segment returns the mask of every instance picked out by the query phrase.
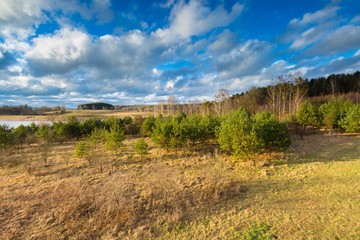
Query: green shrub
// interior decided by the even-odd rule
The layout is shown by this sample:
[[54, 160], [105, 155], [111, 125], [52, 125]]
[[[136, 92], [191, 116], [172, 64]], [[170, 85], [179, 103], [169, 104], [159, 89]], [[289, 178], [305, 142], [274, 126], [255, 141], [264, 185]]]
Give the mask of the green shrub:
[[91, 119], [87, 119], [81, 122], [80, 125], [81, 135], [83, 135], [87, 136], [91, 134], [95, 129], [100, 128], [104, 125], [103, 124], [101, 120], [97, 118], [89, 118]]
[[346, 107], [352, 104], [348, 101], [344, 103], [341, 99], [333, 99], [323, 104], [319, 107], [319, 111], [321, 115], [322, 123], [326, 128], [331, 129], [335, 129], [339, 127], [338, 123], [340, 119], [344, 116]]
[[12, 130], [9, 126], [5, 125], [0, 125], [0, 148], [5, 148], [14, 143], [14, 136], [12, 132]]
[[170, 117], [157, 117], [154, 124], [153, 132], [151, 137], [154, 142], [162, 147], [166, 148], [167, 149], [182, 146], [183, 142], [181, 137], [179, 124], [174, 117], [168, 116]]
[[145, 119], [142, 124], [141, 129], [141, 133], [142, 135], [150, 137], [152, 133], [153, 129], [155, 125], [155, 117], [151, 116], [146, 118]]
[[106, 147], [110, 149], [116, 149], [122, 146], [125, 139], [125, 132], [124, 128], [119, 125], [115, 123], [110, 127], [110, 131], [106, 131], [105, 134], [106, 143]]
[[78, 141], [80, 142], [77, 142], [74, 152], [74, 155], [78, 157], [83, 157], [87, 155], [88, 155], [89, 151], [89, 147], [87, 143], [83, 141]]
[[16, 143], [21, 145], [21, 144], [25, 143], [29, 135], [32, 135], [32, 131], [30, 127], [31, 126], [25, 126], [21, 124], [16, 128], [13, 129], [12, 132], [14, 136], [14, 139]]
[[205, 139], [207, 140], [211, 140], [216, 138], [216, 133], [218, 130], [221, 124], [220, 118], [219, 117], [214, 115], [209, 114], [202, 117], [201, 121], [201, 125], [204, 127], [205, 131]]
[[247, 156], [252, 153], [258, 152], [264, 148], [264, 144], [259, 138], [253, 128], [253, 121], [249, 112], [243, 107], [227, 115], [224, 120], [223, 120], [219, 129], [217, 139], [221, 149], [226, 151], [230, 153], [235, 156]]
[[88, 139], [89, 143], [91, 143], [94, 147], [96, 149], [98, 145], [105, 142], [106, 140], [106, 133], [107, 131], [103, 129], [98, 129], [97, 127], [91, 134]]
[[46, 142], [53, 140], [55, 136], [55, 134], [52, 128], [47, 124], [41, 124], [38, 128], [36, 133], [35, 134], [36, 136]]
[[356, 105], [354, 104], [346, 109], [346, 111], [345, 116], [341, 119], [339, 121], [339, 126], [347, 132], [360, 132], [360, 105]]
[[[274, 150], [278, 151], [282, 151], [288, 148], [291, 144], [290, 135], [287, 128], [285, 124], [279, 122], [275, 117], [275, 116], [268, 112], [260, 112], [256, 114], [255, 113], [253, 126], [258, 138], [263, 143], [260, 145], [264, 146], [264, 149], [272, 151]], [[261, 151], [261, 149], [258, 150]]]
[[190, 116], [184, 119], [180, 122], [180, 131], [181, 139], [183, 139], [187, 142], [188, 146], [192, 146], [195, 147], [198, 142], [202, 142], [206, 137], [206, 131], [205, 127], [202, 123], [202, 119], [200, 116], [196, 115], [190, 115]]
[[148, 145], [145, 141], [144, 138], [140, 138], [136, 143], [134, 146], [134, 148], [137, 154], [139, 154], [141, 157], [142, 160], [143, 156], [148, 154]]
[[296, 119], [297, 123], [303, 126], [313, 125], [314, 126], [318, 126], [320, 121], [320, 119], [319, 114], [317, 109], [313, 104], [309, 103], [306, 102], [300, 106], [298, 111], [296, 115]]

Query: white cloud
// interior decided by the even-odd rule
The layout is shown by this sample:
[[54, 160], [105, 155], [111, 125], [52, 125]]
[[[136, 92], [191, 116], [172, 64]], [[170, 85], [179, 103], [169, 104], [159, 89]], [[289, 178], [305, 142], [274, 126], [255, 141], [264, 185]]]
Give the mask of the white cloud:
[[163, 73], [163, 71], [156, 69], [158, 68], [154, 68], [153, 67], [152, 72], [155, 76], [160, 77]]
[[328, 6], [323, 9], [317, 11], [313, 13], [308, 13], [304, 14], [302, 18], [296, 18], [291, 20], [289, 24], [290, 27], [292, 27], [296, 28], [305, 26], [309, 24], [317, 23], [329, 20], [336, 16], [336, 12], [340, 9], [336, 6]]
[[318, 35], [319, 36], [315, 29], [316, 28], [310, 28], [300, 34], [297, 39], [294, 40], [296, 41], [293, 41], [290, 47], [292, 49], [297, 49], [305, 47], [314, 41], [314, 37], [315, 39]]
[[91, 13], [95, 15], [97, 19], [97, 23], [100, 24], [106, 23], [112, 20], [113, 18], [113, 13], [110, 8], [111, 7], [111, 3], [110, 0], [93, 0], [92, 5], [90, 9]]
[[171, 25], [170, 29], [177, 34], [182, 38], [187, 38], [193, 36], [202, 35], [210, 30], [215, 28], [224, 26], [233, 21], [242, 12], [243, 6], [237, 3], [233, 5], [231, 12], [227, 13], [223, 6], [218, 7], [213, 11], [209, 8], [203, 5], [200, 1], [192, 0], [188, 4], [180, 3], [175, 6], [172, 11], [170, 17], [171, 21]]
[[299, 50], [306, 49], [304, 56], [312, 56], [320, 54], [327, 55], [335, 54], [346, 51], [357, 49], [360, 47], [360, 27], [356, 16], [352, 19], [347, 20], [337, 15], [341, 8], [337, 6], [331, 5], [313, 13], [305, 13], [302, 18], [297, 18], [290, 21], [286, 32], [282, 35], [282, 40], [288, 43], [291, 43], [290, 50]]
[[65, 28], [58, 31], [53, 35], [41, 35], [38, 37], [33, 39], [33, 48], [25, 54], [26, 57], [32, 59], [37, 59], [55, 61], [59, 63], [66, 63], [74, 61], [84, 57], [89, 48], [91, 42], [91, 38], [87, 34], [75, 29], [69, 29]]
[[17, 73], [19, 74], [22, 73], [23, 70], [22, 67], [21, 67], [17, 65], [11, 65], [13, 66], [9, 66], [8, 69], [10, 72]]
[[217, 61], [218, 61], [215, 65], [219, 73], [219, 78], [225, 79], [229, 78], [233, 78], [236, 76], [243, 76], [258, 70], [268, 63], [271, 57], [271, 50], [272, 46], [267, 42], [260, 41], [256, 40], [249, 40], [240, 44], [227, 53], [224, 53], [219, 56]]
[[308, 13], [304, 14], [302, 18], [295, 18], [289, 22], [286, 32], [280, 38], [285, 42], [291, 42], [290, 48], [296, 50], [306, 47], [325, 37], [332, 30], [343, 20], [337, 16], [337, 12], [340, 8], [336, 6], [328, 6], [323, 9], [317, 11], [313, 13]]
[[209, 50], [212, 51], [217, 52], [221, 52], [228, 51], [236, 45], [236, 35], [227, 29], [220, 34], [216, 37], [216, 40], [211, 43], [208, 47]]
[[343, 52], [360, 48], [360, 26], [350, 25], [345, 25], [333, 31], [322, 39], [315, 43], [313, 47], [309, 50], [309, 54], [320, 54], [329, 55], [334, 53]]
[[202, 1], [192, 0], [187, 3], [181, 1], [174, 5], [171, 11], [169, 19], [170, 23], [170, 27], [157, 29], [152, 35], [155, 39], [159, 39], [164, 44], [170, 44], [180, 40], [184, 40], [194, 36], [200, 36], [208, 32], [213, 29], [225, 26], [236, 19], [241, 13], [243, 9], [243, 5], [236, 3], [233, 5], [231, 11], [227, 12], [222, 5], [213, 10], [204, 5]]
[[[96, 19], [98, 24], [106, 23], [113, 19], [113, 13], [110, 8], [111, 4], [110, 0], [92, 0], [89, 4], [82, 3], [76, 0], [69, 0], [65, 1], [59, 0], [54, 0], [50, 1], [46, 0], [38, 0], [34, 1], [22, 0], [0, 0], [0, 37], [5, 38], [7, 42], [12, 39], [18, 39], [23, 40], [35, 34], [35, 31], [40, 24], [51, 21], [58, 20], [60, 25], [66, 15], [79, 14], [86, 20]], [[65, 15], [60, 18], [57, 16], [56, 11], [58, 11]]]
[[65, 28], [58, 31], [53, 35], [41, 35], [33, 39], [31, 49], [25, 53], [25, 56], [28, 60], [30, 65], [36, 73], [42, 75], [41, 71], [46, 74], [50, 72], [59, 73], [63, 73], [71, 70], [75, 68], [80, 64], [83, 64], [86, 60], [87, 54], [90, 48], [91, 42], [91, 37], [84, 33], [76, 29]]
[[167, 81], [166, 85], [165, 86], [164, 90], [171, 93], [174, 91], [176, 83], [177, 83], [181, 80], [185, 78], [182, 76], [177, 76], [175, 79]]
[[11, 0], [2, 0], [0, 3], [0, 37], [8, 38], [23, 39], [27, 38], [28, 36], [33, 35], [37, 26], [41, 23], [45, 22], [47, 19], [46, 15], [42, 11], [42, 9], [48, 9], [50, 4], [48, 1], [41, 0], [37, 1]]

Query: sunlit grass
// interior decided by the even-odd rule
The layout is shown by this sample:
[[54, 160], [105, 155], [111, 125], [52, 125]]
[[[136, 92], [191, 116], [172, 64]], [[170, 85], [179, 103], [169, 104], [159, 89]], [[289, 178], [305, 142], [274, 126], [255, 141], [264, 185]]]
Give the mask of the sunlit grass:
[[[360, 138], [356, 136], [331, 135], [309, 135], [304, 140], [294, 139], [292, 148], [284, 155], [257, 156], [267, 163], [254, 165], [253, 161], [243, 162], [221, 155], [181, 151], [167, 152], [157, 147], [147, 138], [150, 149], [149, 154], [142, 159], [134, 151], [135, 138], [126, 140], [124, 147], [114, 152], [99, 148], [102, 153], [103, 172], [100, 171], [99, 162], [95, 161], [91, 165], [84, 159], [73, 156], [75, 143], [53, 144], [46, 148], [41, 145], [34, 145], [3, 151], [0, 158], [0, 239], [23, 238], [41, 238], [62, 239], [68, 237], [80, 238], [129, 239], [159, 238], [164, 239], [250, 239], [255, 236], [270, 239], [276, 237], [280, 239], [360, 239], [360, 197]], [[44, 149], [48, 151], [46, 164], [43, 160]]]

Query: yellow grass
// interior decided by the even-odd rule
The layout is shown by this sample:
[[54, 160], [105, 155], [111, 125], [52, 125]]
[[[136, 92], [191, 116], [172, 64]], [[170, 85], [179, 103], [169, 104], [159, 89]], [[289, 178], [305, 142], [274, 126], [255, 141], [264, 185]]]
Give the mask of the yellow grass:
[[305, 140], [295, 139], [291, 150], [285, 155], [258, 156], [259, 164], [253, 165], [252, 161], [244, 162], [221, 155], [212, 155], [206, 152], [199, 153], [183, 152], [167, 152], [153, 145], [149, 139], [150, 153], [142, 160], [135, 153], [132, 146], [137, 139], [127, 139], [123, 148], [113, 152], [99, 146], [94, 152], [90, 166], [87, 160], [72, 156], [76, 142], [69, 142], [62, 144], [24, 146], [20, 148], [3, 151], [0, 158], [0, 239], [186, 239], [247, 239], [252, 234], [261, 233], [264, 239], [275, 237], [282, 239], [360, 239], [360, 197], [360, 140], [359, 136], [329, 135], [306, 136]]
[[59, 120], [63, 121], [70, 117], [75, 117], [81, 119], [95, 118], [104, 119], [112, 117], [119, 117], [132, 116], [130, 117], [142, 116], [144, 117], [154, 115], [154, 112], [140, 111], [129, 111], [107, 110], [67, 110], [65, 113], [49, 112], [43, 115], [0, 115], [0, 120], [9, 120], [20, 121], [24, 120], [29, 121], [46, 121]]

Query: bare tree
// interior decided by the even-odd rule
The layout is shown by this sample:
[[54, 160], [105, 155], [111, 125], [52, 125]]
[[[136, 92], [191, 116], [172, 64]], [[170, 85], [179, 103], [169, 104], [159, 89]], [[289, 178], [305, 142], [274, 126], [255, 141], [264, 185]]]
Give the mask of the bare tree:
[[205, 115], [210, 114], [211, 110], [212, 103], [210, 101], [204, 100], [205, 101], [201, 103], [200, 110], [200, 114], [204, 116]]
[[215, 96], [214, 106], [214, 110], [216, 114], [220, 115], [224, 114], [225, 110], [225, 106], [229, 97], [229, 94], [227, 90], [225, 89], [220, 89], [216, 95]]
[[174, 115], [175, 113], [175, 96], [169, 96], [168, 99], [168, 114], [170, 115]]
[[300, 77], [295, 77], [294, 79], [292, 75], [285, 76], [280, 76], [274, 84], [268, 87], [269, 103], [270, 101], [272, 113], [281, 118], [287, 114], [290, 114], [297, 111], [307, 92], [307, 86], [304, 80]]
[[293, 98], [295, 108], [294, 111], [295, 112], [297, 112], [301, 103], [302, 103], [308, 91], [308, 88], [305, 82], [301, 77], [297, 77], [295, 80], [294, 93], [294, 100]]

